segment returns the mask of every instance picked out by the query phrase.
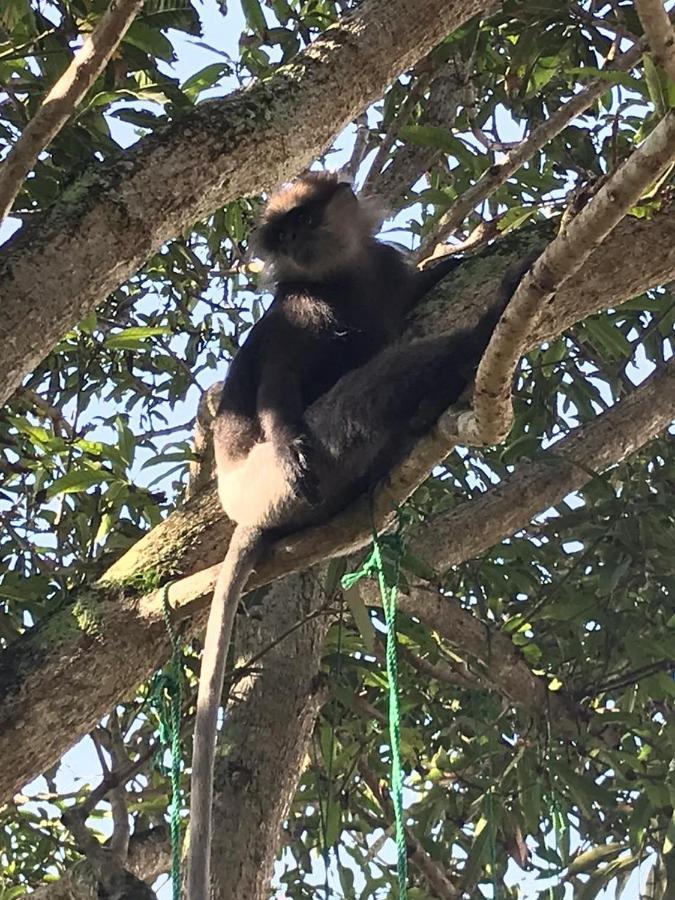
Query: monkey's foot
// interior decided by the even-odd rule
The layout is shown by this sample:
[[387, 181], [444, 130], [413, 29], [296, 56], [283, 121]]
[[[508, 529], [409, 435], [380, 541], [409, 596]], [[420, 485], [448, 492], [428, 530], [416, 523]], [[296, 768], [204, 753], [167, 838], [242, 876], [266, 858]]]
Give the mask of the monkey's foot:
[[280, 449], [279, 454], [288, 479], [299, 496], [303, 498], [309, 505], [317, 505], [321, 499], [317, 478], [312, 471], [311, 460], [312, 455], [310, 442], [306, 435], [300, 435]]

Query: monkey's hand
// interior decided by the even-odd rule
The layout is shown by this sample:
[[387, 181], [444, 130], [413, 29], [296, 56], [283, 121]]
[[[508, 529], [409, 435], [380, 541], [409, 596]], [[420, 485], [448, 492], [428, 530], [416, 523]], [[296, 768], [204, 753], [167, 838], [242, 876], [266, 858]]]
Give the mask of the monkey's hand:
[[298, 495], [311, 505], [319, 504], [321, 498], [318, 484], [318, 480], [312, 470], [312, 448], [310, 438], [304, 433], [298, 435], [290, 441], [277, 448], [278, 454], [287, 476]]

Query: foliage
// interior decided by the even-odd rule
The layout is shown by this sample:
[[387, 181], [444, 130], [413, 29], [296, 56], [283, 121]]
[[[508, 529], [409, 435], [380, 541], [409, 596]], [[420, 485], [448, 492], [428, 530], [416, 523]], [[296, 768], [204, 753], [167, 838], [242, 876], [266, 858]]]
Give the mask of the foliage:
[[[468, 893], [518, 897], [513, 865], [535, 869], [528, 896], [593, 898], [610, 882], [619, 890], [640, 865], [651, 872], [644, 897], [671, 897], [675, 880], [672, 768], [675, 637], [675, 522], [672, 514], [675, 462], [672, 437], [665, 437], [628, 463], [599, 477], [521, 533], [450, 573], [443, 588], [485, 624], [485, 651], [479, 658], [410, 619], [400, 622], [403, 741], [411, 833], [429, 857]], [[71, 588], [96, 577], [174, 505], [186, 481], [194, 412], [201, 392], [222, 375], [233, 352], [265, 307], [244, 253], [258, 201], [232, 202], [167, 245], [62, 341], [27, 381], [0, 418], [0, 640], [6, 645], [65, 601]], [[359, 128], [363, 142], [353, 167], [365, 176], [375, 148], [392, 136], [382, 169], [419, 147], [431, 152], [431, 163], [412, 177], [398, 203], [397, 228], [416, 237], [428, 234], [442, 213], [501, 158], [508, 145], [537, 126], [599, 71], [617, 36], [628, 42], [641, 31], [633, 4], [561, 4], [553, 0], [512, 0], [485, 22], [472, 21], [444, 41], [418, 69], [395, 82]], [[80, 109], [43, 155], [15, 204], [15, 225], [45, 210], [87, 165], [96, 165], [201, 101], [268, 74], [293, 56], [352, 4], [315, 0], [244, 0], [240, 3], [149, 0]], [[303, 775], [286, 825], [283, 883], [286, 897], [316, 896], [318, 852], [332, 847], [332, 896], [395, 897], [390, 808], [377, 786], [388, 777], [382, 615], [352, 602], [351, 611], [330, 632], [324, 667], [333, 674], [331, 695], [316, 725], [311, 764]], [[410, 508], [421, 518], [473, 497], [529, 459], [539, 458], [557, 437], [611, 405], [672, 352], [675, 294], [668, 286], [579, 324], [569, 334], [529, 354], [517, 385], [517, 421], [507, 445], [480, 453], [457, 452], [416, 494]], [[673, 89], [651, 63], [607, 78], [607, 92], [468, 216], [456, 238], [463, 239], [479, 224], [493, 220], [499, 233], [563, 213], [572, 188], [587, 188], [622, 160], [673, 100]], [[0, 14], [0, 143], [12, 144], [70, 58], [76, 35], [90, 29], [107, 4], [102, 0], [8, 0]], [[79, 854], [59, 815], [90, 795], [93, 785], [67, 778], [61, 764], [4, 812], [0, 898], [11, 898], [69, 869]], [[606, 729], [571, 741], [559, 732], [557, 721], [510, 703], [491, 674], [490, 632], [508, 634], [534, 672], [607, 723]], [[142, 693], [117, 712], [130, 773], [128, 802], [136, 833], [165, 821], [168, 781], [153, 763], [155, 724]], [[464, 76], [456, 117], [446, 127], [428, 122], [428, 91], [406, 106], [413, 89], [459, 61]], [[110, 834], [108, 800], [95, 804], [88, 824], [98, 836]], [[349, 128], [326, 158], [329, 165], [341, 164], [351, 151], [356, 130]], [[413, 866], [411, 900], [433, 897], [428, 880]], [[110, 753], [109, 721], [95, 739]], [[242, 30], [237, 43], [221, 47], [222, 33]]]

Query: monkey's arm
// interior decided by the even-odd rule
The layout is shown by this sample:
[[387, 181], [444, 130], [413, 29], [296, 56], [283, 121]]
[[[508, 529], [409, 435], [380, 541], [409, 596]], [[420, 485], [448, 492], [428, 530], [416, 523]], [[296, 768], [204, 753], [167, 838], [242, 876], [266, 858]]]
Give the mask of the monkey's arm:
[[311, 448], [303, 418], [304, 404], [300, 373], [286, 362], [282, 354], [276, 353], [263, 365], [257, 395], [257, 408], [264, 439], [274, 445], [277, 457], [285, 469], [289, 479], [300, 495], [313, 504], [318, 501], [317, 482], [311, 471]]
[[282, 356], [276, 355], [263, 364], [258, 387], [256, 401], [259, 418], [265, 440], [279, 446], [287, 445], [302, 433], [302, 420], [303, 406], [300, 380], [296, 372], [288, 366]]

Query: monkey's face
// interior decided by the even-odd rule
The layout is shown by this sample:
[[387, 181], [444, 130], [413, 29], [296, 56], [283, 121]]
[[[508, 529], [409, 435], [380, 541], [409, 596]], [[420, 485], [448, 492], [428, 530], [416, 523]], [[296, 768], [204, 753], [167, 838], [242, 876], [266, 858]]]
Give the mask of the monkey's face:
[[277, 275], [287, 272], [295, 276], [321, 267], [322, 256], [325, 254], [330, 237], [325, 228], [323, 211], [314, 204], [305, 204], [291, 210], [283, 215], [271, 217], [269, 221], [259, 229], [254, 241], [255, 250], [263, 260], [272, 264]]
[[314, 181], [301, 180], [270, 201], [264, 222], [252, 237], [252, 250], [271, 268], [274, 280], [321, 279], [339, 270], [357, 264], [373, 231], [373, 223], [348, 184], [322, 179]]

